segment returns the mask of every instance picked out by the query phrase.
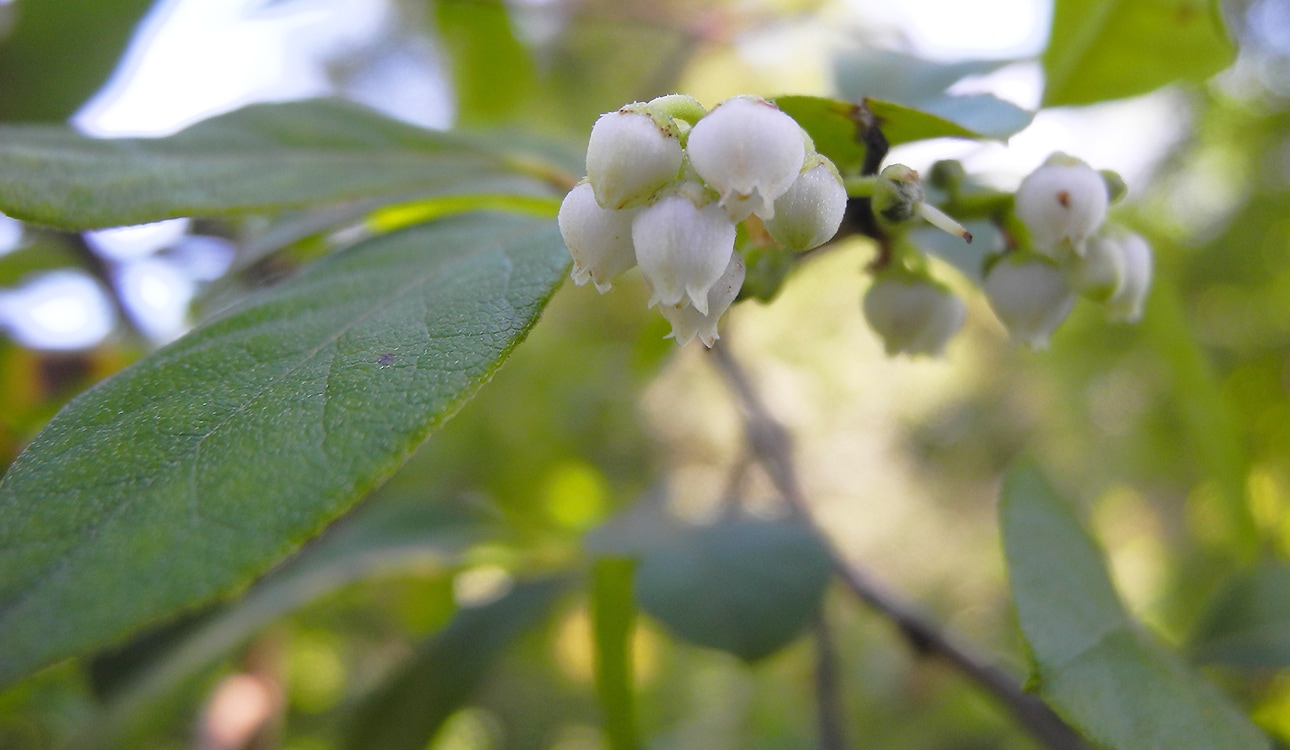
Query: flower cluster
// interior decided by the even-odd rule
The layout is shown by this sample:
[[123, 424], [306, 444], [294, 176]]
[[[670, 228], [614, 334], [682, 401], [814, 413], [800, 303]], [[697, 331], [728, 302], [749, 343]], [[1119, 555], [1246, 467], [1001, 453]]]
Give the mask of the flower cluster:
[[707, 111], [692, 97], [674, 95], [630, 105], [601, 116], [592, 129], [587, 151], [587, 177], [564, 199], [557, 221], [574, 261], [572, 278], [579, 286], [591, 281], [602, 294], [612, 287], [613, 280], [632, 267], [639, 267], [651, 292], [650, 307], [657, 306], [672, 326], [672, 337], [683, 345], [696, 336], [710, 347], [718, 337], [717, 322], [737, 297], [747, 272], [743, 257], [735, 248], [738, 224], [755, 215], [775, 242], [798, 253], [828, 242], [839, 228], [848, 196], [834, 164], [816, 152], [809, 137], [792, 118], [764, 99], [746, 96], [732, 98]]
[[1139, 320], [1152, 275], [1151, 251], [1145, 240], [1136, 234], [1106, 227], [1105, 221], [1112, 196], [1107, 178], [1079, 159], [1058, 152], [1021, 181], [1015, 196], [1015, 213], [1029, 235], [1029, 242], [1016, 250], [989, 260], [983, 288], [990, 305], [1014, 339], [1034, 348], [1046, 348], [1051, 333], [1065, 320], [1079, 296], [1105, 304], [1111, 319], [1132, 322]]

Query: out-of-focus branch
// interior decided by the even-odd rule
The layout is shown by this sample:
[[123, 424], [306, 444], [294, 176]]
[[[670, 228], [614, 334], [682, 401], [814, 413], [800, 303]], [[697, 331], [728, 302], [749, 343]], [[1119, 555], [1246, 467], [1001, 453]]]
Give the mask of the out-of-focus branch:
[[[1023, 690], [1019, 679], [995, 665], [970, 644], [937, 623], [914, 603], [889, 587], [866, 570], [845, 559], [829, 544], [836, 573], [855, 596], [890, 619], [917, 653], [942, 659], [989, 693], [1010, 712], [1018, 723], [1050, 750], [1088, 750], [1082, 738], [1036, 696]], [[726, 338], [710, 351], [715, 362], [735, 393], [743, 414], [748, 442], [779, 491], [794, 513], [823, 535], [815, 524], [796, 472], [789, 436], [785, 428], [768, 412], [744, 371], [730, 351]]]
[[816, 617], [813, 628], [816, 655], [815, 686], [817, 706], [819, 743], [821, 750], [846, 750], [849, 746], [846, 740], [840, 681], [838, 677], [837, 660], [832, 631], [822, 610]]

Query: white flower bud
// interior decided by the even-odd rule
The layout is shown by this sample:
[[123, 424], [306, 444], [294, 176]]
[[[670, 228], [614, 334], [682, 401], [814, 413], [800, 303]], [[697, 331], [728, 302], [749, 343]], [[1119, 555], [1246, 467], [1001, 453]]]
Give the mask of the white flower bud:
[[678, 175], [683, 161], [683, 150], [675, 127], [645, 111], [633, 111], [630, 106], [602, 115], [593, 126], [587, 149], [587, 178], [601, 207], [615, 209], [639, 205], [647, 201], [661, 188]]
[[1101, 175], [1084, 162], [1064, 154], [1055, 154], [1021, 182], [1014, 198], [1017, 217], [1026, 225], [1037, 250], [1056, 258], [1067, 247], [1082, 256], [1085, 239], [1100, 227], [1106, 216], [1108, 204], [1107, 187]]
[[796, 252], [802, 252], [816, 247], [832, 239], [841, 224], [847, 201], [847, 194], [840, 177], [830, 163], [821, 164], [801, 173], [788, 190], [774, 202], [774, 216], [764, 222], [767, 230], [778, 243]]
[[998, 259], [989, 270], [982, 284], [982, 288], [990, 305], [1013, 339], [1034, 349], [1046, 349], [1052, 333], [1069, 314], [1076, 300], [1076, 296], [1054, 261], [1042, 255], [1020, 252], [1012, 252]]
[[1117, 243], [1122, 257], [1123, 273], [1120, 286], [1107, 301], [1109, 312], [1112, 319], [1127, 322], [1136, 322], [1141, 318], [1144, 304], [1151, 283], [1153, 262], [1151, 248], [1144, 238], [1136, 234], [1128, 234], [1119, 238]]
[[721, 205], [735, 223], [754, 213], [767, 220], [774, 216], [774, 203], [795, 181], [804, 164], [806, 154], [804, 133], [795, 120], [765, 100], [753, 97], [735, 97], [720, 104], [695, 124], [688, 137], [687, 149], [691, 163], [699, 176], [719, 193]]
[[726, 271], [732, 251], [737, 230], [720, 206], [715, 202], [699, 207], [688, 197], [679, 193], [667, 196], [655, 203], [640, 210], [632, 224], [631, 235], [636, 251], [637, 262], [650, 283], [653, 294], [650, 304], [679, 305], [686, 296], [701, 314], [708, 314], [708, 293]]
[[681, 345], [685, 345], [696, 336], [710, 349], [719, 337], [717, 330], [718, 321], [735, 300], [744, 282], [746, 270], [745, 263], [740, 253], [733, 251], [725, 272], [709, 291], [707, 301], [707, 314], [701, 313], [691, 305], [676, 307], [664, 305], [659, 308], [661, 313], [672, 324], [672, 333], [668, 335]]
[[864, 296], [862, 306], [865, 317], [870, 326], [883, 340], [886, 352], [890, 357], [899, 354], [941, 356], [949, 340], [961, 329], [966, 317], [966, 305], [947, 288], [927, 278], [904, 271], [879, 273]]
[[602, 294], [611, 288], [613, 279], [635, 265], [636, 259], [631, 237], [632, 221], [640, 209], [611, 210], [602, 208], [596, 202], [590, 183], [582, 183], [573, 189], [562, 202], [558, 216], [558, 224], [563, 238], [574, 260], [571, 277], [577, 285], [581, 286], [591, 279]]
[[1085, 242], [1085, 253], [1081, 256], [1070, 255], [1062, 261], [1062, 265], [1072, 289], [1082, 296], [1100, 302], [1108, 300], [1121, 286], [1124, 273], [1124, 260], [1119, 238], [1099, 234], [1091, 237]]

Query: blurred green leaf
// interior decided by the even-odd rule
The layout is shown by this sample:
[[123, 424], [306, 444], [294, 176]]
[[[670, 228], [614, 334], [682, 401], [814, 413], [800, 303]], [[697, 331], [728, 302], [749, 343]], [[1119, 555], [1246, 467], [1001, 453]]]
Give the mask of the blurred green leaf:
[[377, 748], [384, 750], [423, 750], [446, 720], [467, 702], [505, 648], [521, 634], [544, 617], [567, 587], [565, 579], [547, 579], [520, 583], [501, 599], [486, 605], [462, 609], [442, 631], [424, 643], [410, 661], [377, 690], [359, 710], [349, 733], [346, 746], [358, 750]]
[[1290, 668], [1290, 563], [1279, 561], [1266, 564], [1234, 577], [1214, 598], [1193, 629], [1189, 646], [1194, 659], [1203, 663], [1217, 663], [1250, 668]]
[[1235, 46], [1227, 37], [1216, 2], [1209, 0], [1056, 0], [1049, 45], [1042, 59], [1046, 80], [1043, 106], [1079, 105], [1142, 94], [1178, 80], [1200, 82], [1224, 69], [1235, 60]]
[[910, 103], [940, 96], [955, 83], [966, 77], [986, 74], [1017, 61], [1008, 59], [996, 60], [972, 60], [949, 63], [932, 60], [900, 52], [865, 45], [839, 55], [833, 67], [837, 90], [844, 100], [858, 101], [868, 98]]
[[726, 651], [750, 662], [774, 653], [795, 638], [816, 612], [830, 577], [831, 563], [829, 553], [812, 529], [797, 523], [730, 519], [704, 527], [680, 529], [643, 553], [637, 569], [636, 594], [642, 609], [669, 627], [677, 636], [694, 643]]
[[1100, 551], [1068, 506], [1056, 494], [1036, 468], [1025, 465], [1013, 471], [1005, 481], [1000, 508], [1000, 521], [1011, 588], [1021, 629], [1032, 655], [1033, 683], [1055, 710], [1093, 741], [1110, 750], [1251, 750], [1268, 747], [1267, 739], [1214, 688], [1130, 620], [1114, 591]]
[[14, 9], [16, 23], [9, 37], [0, 37], [0, 120], [60, 122], [68, 118], [104, 84], [122, 56], [139, 22], [152, 4], [151, 0], [21, 0]]
[[318, 262], [292, 281], [257, 297], [83, 394], [57, 415], [15, 462], [0, 484], [0, 682], [8, 682], [46, 664], [111, 642], [147, 624], [200, 605], [245, 584], [325, 526], [398, 467], [418, 444], [485, 382], [530, 328], [567, 269], [568, 257], [553, 222], [480, 212], [379, 237]]
[[[480, 520], [434, 498], [420, 496], [371, 502], [253, 586], [231, 606], [207, 612], [149, 633], [128, 643], [125, 648], [100, 655], [91, 666], [95, 694], [110, 701], [109, 714], [127, 720], [139, 706], [174, 688], [180, 681], [231, 651], [267, 624], [312, 601], [351, 584], [381, 576], [409, 573], [445, 572], [484, 531]], [[90, 729], [98, 736], [105, 730], [102, 721]]]
[[1220, 534], [1225, 537], [1228, 550], [1236, 559], [1250, 561], [1258, 551], [1261, 535], [1248, 502], [1246, 479], [1249, 473], [1250, 459], [1223, 393], [1213, 365], [1197, 340], [1188, 313], [1188, 305], [1182, 298], [1175, 282], [1166, 276], [1155, 283], [1141, 326], [1146, 342], [1159, 362], [1164, 365], [1181, 429], [1172, 439], [1184, 442], [1200, 478], [1208, 479], [1216, 491], [1212, 500], [1201, 500], [1219, 505], [1215, 510]]
[[974, 139], [1006, 138], [1029, 124], [1032, 114], [1011, 104], [987, 95], [967, 97], [940, 97], [930, 101], [940, 113], [875, 99], [866, 99], [860, 104], [820, 97], [792, 95], [774, 99], [777, 106], [795, 119], [811, 136], [818, 151], [831, 159], [843, 173], [859, 172], [868, 154], [864, 138], [865, 129], [873, 122], [891, 146], [921, 140], [942, 137], [954, 137]]
[[1011, 103], [986, 94], [956, 96], [942, 96], [921, 100], [913, 107], [873, 100], [867, 101], [868, 106], [879, 118], [884, 133], [893, 145], [932, 138], [949, 136], [966, 138], [1004, 140], [1028, 126], [1035, 115]]
[[632, 644], [636, 615], [632, 586], [635, 563], [631, 558], [599, 558], [594, 564], [591, 605], [596, 661], [595, 673], [597, 691], [604, 717], [604, 734], [609, 750], [633, 750], [639, 746], [636, 733], [633, 693]]
[[253, 105], [193, 126], [171, 137], [155, 139], [89, 139], [67, 128], [50, 126], [0, 126], [0, 211], [17, 218], [71, 230], [134, 224], [184, 216], [210, 216], [274, 210], [387, 197], [389, 203], [426, 195], [485, 194], [551, 195], [550, 185], [520, 172], [543, 174], [547, 167], [536, 156], [526, 159], [482, 138], [425, 130], [393, 121], [359, 106], [331, 100], [314, 100], [279, 104]]
[[437, 0], [433, 5], [441, 41], [452, 71], [459, 123], [466, 126], [490, 125], [506, 121], [518, 113], [535, 88], [536, 80], [533, 62], [527, 49], [517, 39], [512, 28], [506, 5], [498, 0]]

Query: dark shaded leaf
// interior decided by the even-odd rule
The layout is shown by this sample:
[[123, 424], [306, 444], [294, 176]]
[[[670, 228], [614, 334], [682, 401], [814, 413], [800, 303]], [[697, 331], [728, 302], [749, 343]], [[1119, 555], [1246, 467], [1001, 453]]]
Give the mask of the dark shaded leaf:
[[151, 0], [21, 0], [12, 10], [17, 21], [10, 35], [0, 39], [0, 120], [59, 122], [68, 118], [103, 85], [123, 54], [139, 22], [152, 4]]
[[1218, 594], [1198, 621], [1191, 636], [1189, 648], [1195, 660], [1205, 663], [1219, 663], [1238, 667], [1276, 669], [1290, 667], [1290, 564], [1282, 561], [1266, 564], [1234, 578]]
[[710, 526], [682, 529], [646, 551], [637, 567], [636, 594], [642, 609], [665, 624], [679, 637], [697, 644], [724, 650], [751, 662], [771, 654], [795, 639], [816, 612], [832, 570], [829, 553], [813, 530], [798, 523], [725, 520]]
[[486, 605], [461, 610], [442, 631], [422, 645], [409, 663], [384, 684], [360, 709], [349, 734], [348, 747], [358, 750], [377, 748], [384, 750], [423, 750], [448, 717], [468, 701], [505, 648], [522, 633], [544, 617], [568, 584], [562, 578], [521, 583], [501, 599]]
[[478, 212], [379, 237], [316, 263], [300, 276], [249, 301], [81, 395], [52, 420], [0, 481], [0, 682], [8, 682], [48, 663], [112, 642], [143, 626], [202, 604], [244, 585], [319, 531], [398, 467], [418, 444], [484, 383], [528, 330], [567, 269], [568, 257], [553, 221]]

